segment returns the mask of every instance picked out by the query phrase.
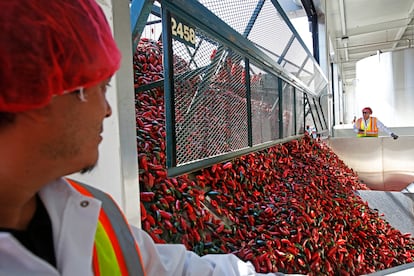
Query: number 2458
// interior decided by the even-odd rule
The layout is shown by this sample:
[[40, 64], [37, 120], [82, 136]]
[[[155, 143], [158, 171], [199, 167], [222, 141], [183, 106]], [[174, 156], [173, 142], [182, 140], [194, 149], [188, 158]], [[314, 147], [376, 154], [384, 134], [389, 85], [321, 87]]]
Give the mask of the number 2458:
[[182, 39], [191, 43], [194, 44], [196, 43], [195, 34], [195, 33], [194, 29], [186, 25], [176, 21], [172, 16], [171, 20], [172, 28], [172, 35], [174, 36], [178, 36]]

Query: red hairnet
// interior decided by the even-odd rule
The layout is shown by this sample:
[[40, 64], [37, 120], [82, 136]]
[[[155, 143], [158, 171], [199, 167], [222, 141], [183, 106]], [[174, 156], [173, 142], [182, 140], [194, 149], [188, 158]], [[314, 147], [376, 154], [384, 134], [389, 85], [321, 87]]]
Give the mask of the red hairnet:
[[45, 106], [50, 102], [52, 96], [76, 90], [80, 87], [88, 87], [96, 84], [112, 76], [118, 69], [120, 65], [121, 54], [114, 40], [109, 26], [104, 14], [95, 0], [61, 0], [57, 1], [43, 0], [21, 1], [0, 0], [0, 65], [0, 111], [17, 112]]
[[362, 112], [367, 111], [371, 114], [372, 114], [372, 109], [370, 107], [366, 107], [362, 109]]

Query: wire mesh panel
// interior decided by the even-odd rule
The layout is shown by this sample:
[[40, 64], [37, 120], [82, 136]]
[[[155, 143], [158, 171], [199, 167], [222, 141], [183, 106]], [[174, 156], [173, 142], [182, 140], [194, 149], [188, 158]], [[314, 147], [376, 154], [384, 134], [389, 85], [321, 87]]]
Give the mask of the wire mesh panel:
[[294, 89], [317, 95], [318, 91], [310, 88], [325, 88], [324, 80], [313, 57], [303, 48], [303, 44], [276, 1], [270, 0], [199, 0], [164, 0], [162, 4], [162, 18], [164, 53], [164, 84], [166, 103], [167, 150], [167, 164], [170, 175], [223, 161], [246, 152], [265, 147], [281, 139], [298, 134], [295, 114], [300, 113], [304, 114], [303, 105], [294, 105]]
[[[309, 59], [308, 55], [302, 46], [295, 37], [288, 49], [281, 64], [286, 68], [285, 64], [295, 64], [296, 68], [293, 70], [288, 70], [293, 74], [297, 76], [306, 83], [306, 79], [310, 78], [315, 72], [314, 71], [312, 59]], [[303, 72], [306, 74], [298, 75]]]
[[319, 108], [317, 99], [314, 97], [309, 97], [309, 103], [310, 111], [312, 114], [313, 122], [316, 129], [317, 130], [319, 131], [323, 129], [323, 124]]
[[296, 94], [295, 101], [296, 99], [296, 119], [297, 133], [304, 133], [305, 129], [305, 123], [304, 112], [305, 114], [304, 105], [304, 94], [296, 90], [295, 92]]
[[262, 49], [273, 59], [283, 66], [286, 70], [294, 75], [309, 86], [309, 90], [317, 94], [326, 86], [327, 81], [310, 52], [297, 34], [289, 20], [284, 14], [282, 8], [275, 4], [278, 1], [264, 0], [226, 0], [222, 1], [210, 0], [200, 0], [198, 1], [206, 7], [236, 31], [243, 35]]
[[249, 19], [252, 15], [257, 7], [260, 1], [256, 0], [255, 1], [249, 0], [223, 0], [219, 1], [215, 0], [199, 0], [200, 3], [206, 7], [217, 16], [236, 31], [241, 34], [245, 33], [247, 28]]
[[279, 119], [278, 115], [279, 107], [278, 103], [279, 99], [278, 90], [278, 79], [277, 77], [262, 70], [257, 66], [250, 64], [251, 94], [252, 121], [253, 145], [256, 145], [275, 140], [279, 138]]
[[177, 164], [181, 164], [231, 152], [248, 146], [246, 86], [244, 75], [244, 62], [241, 56], [229, 48], [225, 47], [201, 30], [197, 30], [196, 39], [197, 48], [192, 48], [177, 40], [173, 39], [174, 73], [175, 107], [176, 121]]
[[271, 1], [265, 1], [264, 6], [261, 10], [248, 37], [248, 39], [264, 48], [273, 53], [279, 56], [284, 52], [292, 36], [292, 31], [288, 27], [286, 23], [273, 5]]
[[294, 112], [295, 114], [294, 105], [294, 87], [285, 82], [283, 82], [282, 88], [283, 94], [283, 101], [282, 105], [283, 109], [282, 117], [283, 125], [283, 135], [286, 136], [291, 136], [295, 135], [295, 131]]

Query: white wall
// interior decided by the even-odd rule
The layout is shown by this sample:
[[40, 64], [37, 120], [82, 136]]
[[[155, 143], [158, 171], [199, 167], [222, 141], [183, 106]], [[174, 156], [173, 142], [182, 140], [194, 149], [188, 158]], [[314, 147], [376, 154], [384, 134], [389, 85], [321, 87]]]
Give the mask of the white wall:
[[402, 50], [378, 54], [361, 60], [356, 63], [356, 74], [357, 78], [355, 90], [355, 99], [359, 117], [360, 117], [362, 108], [369, 105], [373, 110], [373, 115], [378, 117], [385, 125], [393, 127], [404, 126], [414, 126], [414, 109], [412, 108], [414, 101], [414, 80], [413, 76], [414, 72], [414, 47]]

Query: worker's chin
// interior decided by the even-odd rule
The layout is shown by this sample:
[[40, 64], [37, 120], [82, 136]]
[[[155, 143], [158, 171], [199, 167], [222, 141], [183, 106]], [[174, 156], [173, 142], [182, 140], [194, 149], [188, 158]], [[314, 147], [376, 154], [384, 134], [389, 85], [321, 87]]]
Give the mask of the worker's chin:
[[96, 166], [96, 164], [91, 165], [87, 166], [80, 170], [80, 172], [81, 174], [85, 174], [91, 172]]
[[84, 166], [79, 172], [82, 174], [88, 173], [92, 171], [94, 171], [92, 170], [96, 167], [97, 161], [97, 160], [94, 162], [89, 163], [89, 165]]
[[88, 160], [85, 160], [84, 164], [83, 162], [83, 166], [79, 172], [82, 174], [88, 173], [92, 171], [96, 166], [98, 162], [98, 152], [95, 152], [97, 153]]

